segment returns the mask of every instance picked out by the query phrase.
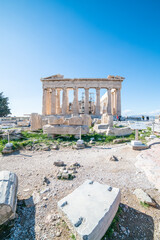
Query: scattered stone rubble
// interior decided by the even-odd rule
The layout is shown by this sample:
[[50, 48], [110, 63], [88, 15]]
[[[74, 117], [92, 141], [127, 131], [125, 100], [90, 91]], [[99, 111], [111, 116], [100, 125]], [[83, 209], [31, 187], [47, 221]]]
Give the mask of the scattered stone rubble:
[[11, 130], [7, 130], [3, 131], [0, 135], [0, 137], [2, 137], [4, 139], [8, 140], [8, 131], [9, 131], [9, 136], [10, 140], [18, 140], [23, 138], [22, 134], [21, 133], [21, 129], [9, 129]]
[[76, 163], [68, 167], [67, 168], [63, 161], [57, 160], [59, 161], [54, 162], [54, 165], [58, 167], [64, 167], [60, 169], [57, 174], [57, 179], [64, 180], [71, 180], [76, 177], [75, 174], [77, 173], [77, 169], [81, 167], [79, 163]]

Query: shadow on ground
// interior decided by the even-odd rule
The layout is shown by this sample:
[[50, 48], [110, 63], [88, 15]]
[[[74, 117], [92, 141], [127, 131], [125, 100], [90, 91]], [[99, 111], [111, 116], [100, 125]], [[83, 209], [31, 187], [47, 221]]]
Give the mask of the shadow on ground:
[[153, 219], [151, 216], [144, 214], [144, 213], [137, 210], [121, 203], [120, 206], [120, 210], [118, 216], [116, 216], [116, 221], [113, 220], [113, 221], [110, 227], [105, 235], [102, 239], [103, 240], [107, 239], [108, 240], [117, 240], [121, 239], [128, 240], [139, 240], [143, 239], [148, 240], [153, 240], [154, 238], [154, 224]]
[[27, 200], [29, 201], [30, 205], [29, 207], [26, 207], [25, 202], [24, 200], [18, 200], [17, 205], [17, 218], [14, 218], [16, 219], [11, 221], [7, 224], [3, 224], [1, 227], [0, 225], [0, 240], [23, 240], [27, 239], [31, 240], [35, 240], [35, 207], [33, 203], [33, 198], [31, 197], [28, 199]]

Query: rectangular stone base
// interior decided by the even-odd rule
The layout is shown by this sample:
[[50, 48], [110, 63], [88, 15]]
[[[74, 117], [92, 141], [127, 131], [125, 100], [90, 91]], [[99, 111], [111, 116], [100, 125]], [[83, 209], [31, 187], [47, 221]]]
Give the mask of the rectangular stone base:
[[132, 146], [141, 146], [142, 144], [142, 142], [137, 140], [132, 140], [131, 143]]
[[111, 223], [118, 209], [120, 201], [120, 190], [117, 188], [113, 188], [107, 185], [99, 184], [101, 183], [90, 181], [92, 180], [86, 180], [84, 183], [70, 194], [58, 202], [58, 207], [62, 214], [62, 215], [76, 237], [77, 240], [99, 240], [103, 237]]
[[148, 148], [148, 146], [144, 144], [140, 141], [133, 140], [132, 139], [131, 144], [129, 144], [132, 148], [134, 150], [143, 150]]
[[[43, 128], [43, 132], [44, 134], [53, 135], [60, 134], [64, 135], [66, 134], [75, 135], [79, 135], [80, 131], [80, 126], [70, 125], [44, 125]], [[85, 125], [84, 125], [82, 126], [81, 127], [81, 134], [87, 134], [89, 131], [89, 127]]]

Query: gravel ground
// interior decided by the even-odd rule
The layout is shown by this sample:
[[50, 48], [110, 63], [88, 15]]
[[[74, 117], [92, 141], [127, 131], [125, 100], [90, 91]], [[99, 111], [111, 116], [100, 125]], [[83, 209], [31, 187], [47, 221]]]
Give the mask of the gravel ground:
[[[144, 172], [135, 167], [136, 159], [139, 152], [133, 150], [126, 144], [116, 145], [95, 146], [80, 150], [74, 150], [70, 148], [60, 148], [60, 150], [56, 150], [40, 152], [26, 151], [21, 151], [9, 156], [0, 156], [0, 170], [9, 170], [16, 173], [19, 179], [18, 201], [17, 210], [17, 218], [8, 225], [4, 225], [0, 227], [0, 239], [27, 240], [37, 239], [42, 240], [60, 239], [65, 240], [74, 239], [66, 224], [61, 218], [57, 210], [57, 202], [69, 193], [70, 193], [87, 179], [93, 180], [116, 187], [121, 189], [121, 211], [117, 225], [112, 235], [108, 239], [153, 240], [151, 239], [160, 240], [160, 208], [146, 207], [142, 206], [133, 193], [136, 188], [141, 188], [147, 193], [160, 205], [160, 192], [155, 188], [154, 183], [149, 181]], [[72, 180], [58, 180], [56, 176], [60, 168], [53, 165], [55, 160], [62, 160], [68, 167], [77, 162], [82, 166], [77, 169], [76, 177]], [[111, 155], [115, 155], [119, 161], [110, 161]], [[50, 181], [45, 185], [44, 176]], [[33, 199], [37, 203], [33, 205]]]

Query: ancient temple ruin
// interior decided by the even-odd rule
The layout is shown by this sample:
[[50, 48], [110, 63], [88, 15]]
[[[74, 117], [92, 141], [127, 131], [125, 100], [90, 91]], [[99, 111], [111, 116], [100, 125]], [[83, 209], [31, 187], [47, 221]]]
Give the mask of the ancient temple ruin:
[[[41, 79], [43, 86], [43, 96], [42, 111], [42, 115], [46, 116], [47, 115], [65, 115], [72, 114], [77, 115], [80, 113], [80, 109], [78, 99], [78, 89], [82, 88], [85, 90], [84, 105], [84, 114], [90, 114], [89, 107], [89, 88], [96, 89], [96, 97], [95, 110], [92, 114], [99, 116], [104, 113], [106, 113], [109, 115], [121, 115], [121, 87], [124, 78], [119, 76], [112, 76], [110, 75], [106, 78], [73, 78], [75, 79], [66, 78], [62, 75], [58, 74], [59, 75], [55, 75]], [[68, 94], [69, 96], [69, 89], [74, 91], [73, 103], [72, 101], [71, 108], [69, 105]], [[106, 94], [100, 100], [100, 89], [106, 89]], [[60, 104], [60, 100], [61, 90], [62, 92], [62, 104]]]
[[[121, 89], [124, 78], [119, 76], [112, 76], [110, 75], [106, 78], [66, 78], [62, 75], [58, 74], [59, 75], [55, 75], [41, 79], [43, 90], [42, 111], [42, 115], [37, 114], [35, 113], [31, 115], [31, 130], [37, 130], [43, 128], [43, 132], [49, 135], [64, 134], [69, 134], [78, 135], [81, 126], [81, 130], [82, 134], [85, 134], [89, 132], [89, 128], [91, 125], [93, 118], [97, 118], [102, 124], [106, 124], [106, 126], [113, 126], [113, 115], [121, 115]], [[90, 97], [90, 89], [95, 89], [95, 103]], [[79, 89], [83, 89], [83, 97], [80, 101], [78, 95], [79, 93]], [[73, 99], [69, 103], [69, 93], [71, 89], [73, 92]], [[100, 90], [105, 88], [106, 92], [100, 99]]]

